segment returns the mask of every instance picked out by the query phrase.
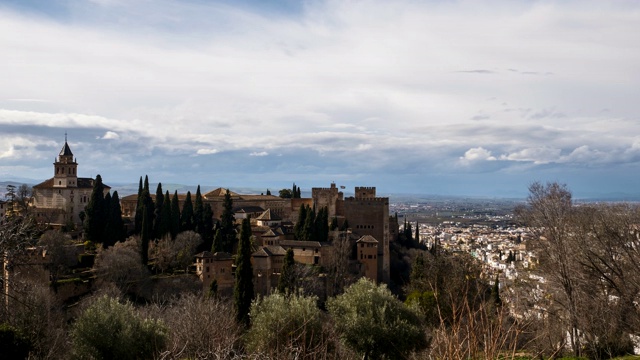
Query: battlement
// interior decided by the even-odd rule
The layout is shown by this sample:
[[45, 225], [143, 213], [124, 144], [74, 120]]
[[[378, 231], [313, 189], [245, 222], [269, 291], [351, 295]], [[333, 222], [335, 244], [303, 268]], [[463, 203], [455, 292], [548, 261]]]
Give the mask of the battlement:
[[356, 203], [355, 202], [362, 204], [371, 203], [379, 204], [377, 203], [388, 203], [389, 199], [388, 197], [384, 197], [366, 198], [349, 197], [345, 199], [346, 200], [344, 201]]
[[376, 196], [376, 187], [355, 187], [355, 198], [358, 199], [366, 199], [375, 198]]
[[314, 187], [313, 189], [312, 187], [312, 193], [330, 192], [333, 191], [337, 190], [337, 188], [318, 188]]
[[323, 187], [316, 187], [312, 188], [312, 193], [316, 193], [333, 192], [337, 192], [337, 188], [335, 183], [331, 183], [330, 187], [329, 188]]

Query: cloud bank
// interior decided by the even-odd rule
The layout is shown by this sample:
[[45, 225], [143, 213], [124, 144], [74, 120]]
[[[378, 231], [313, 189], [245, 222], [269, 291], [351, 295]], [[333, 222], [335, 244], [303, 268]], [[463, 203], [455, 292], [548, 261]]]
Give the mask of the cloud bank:
[[560, 180], [585, 190], [603, 186], [602, 178], [611, 177], [611, 189], [635, 191], [632, 181], [639, 169], [640, 124], [636, 104], [640, 94], [639, 5], [623, 2], [577, 1], [556, 2], [504, 1], [475, 2], [393, 1], [310, 1], [301, 6], [266, 7], [257, 2], [159, 1], [102, 1], [68, 2], [59, 0], [40, 8], [0, 6], [0, 62], [0, 159], [0, 176], [50, 177], [51, 162], [68, 131], [71, 146], [87, 176], [101, 171], [103, 178], [133, 182], [144, 173], [159, 181], [187, 181], [231, 186], [298, 183], [311, 188], [334, 180], [349, 185], [374, 185], [389, 191], [435, 192], [493, 195], [492, 183], [524, 192], [532, 180]]

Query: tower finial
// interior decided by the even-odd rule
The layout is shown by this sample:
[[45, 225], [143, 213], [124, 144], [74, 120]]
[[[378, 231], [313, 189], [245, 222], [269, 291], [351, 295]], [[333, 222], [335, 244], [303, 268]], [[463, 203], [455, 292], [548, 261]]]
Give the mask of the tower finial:
[[65, 144], [67, 141], [67, 133], [65, 130]]

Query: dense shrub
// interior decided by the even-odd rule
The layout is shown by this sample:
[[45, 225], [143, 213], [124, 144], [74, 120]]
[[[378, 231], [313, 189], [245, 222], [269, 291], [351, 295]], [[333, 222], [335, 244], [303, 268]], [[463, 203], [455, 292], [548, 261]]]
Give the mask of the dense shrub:
[[330, 314], [333, 316], [337, 332], [344, 343], [365, 358], [405, 358], [409, 352], [424, 348], [428, 345], [425, 332], [420, 321], [418, 313], [401, 302], [383, 285], [378, 286], [366, 278], [361, 278], [360, 280], [346, 289], [345, 293], [329, 300], [327, 304]]
[[163, 324], [157, 320], [145, 318], [139, 315], [130, 303], [121, 303], [117, 300], [106, 295], [99, 298], [84, 311], [77, 320], [72, 329], [72, 336], [74, 356], [80, 359], [154, 359], [165, 346], [167, 335], [167, 330]]
[[325, 356], [331, 347], [323, 328], [324, 316], [317, 306], [317, 298], [313, 296], [308, 296], [293, 294], [274, 293], [266, 297], [257, 299], [252, 304], [250, 314], [252, 325], [247, 334], [246, 345], [248, 352], [265, 355], [271, 358], [301, 357], [314, 358]]

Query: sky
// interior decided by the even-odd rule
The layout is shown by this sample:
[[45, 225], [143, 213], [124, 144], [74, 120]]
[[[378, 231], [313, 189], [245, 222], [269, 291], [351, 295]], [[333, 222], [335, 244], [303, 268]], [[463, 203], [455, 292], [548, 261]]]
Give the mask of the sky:
[[569, 1], [319, 0], [297, 1], [229, 0], [1, 0], [0, 11], [0, 180], [44, 180], [53, 176], [53, 162], [64, 144], [65, 134], [79, 164], [79, 176], [92, 177], [100, 173], [105, 183], [135, 183], [146, 174], [152, 182], [222, 187], [285, 188], [294, 182], [303, 189], [329, 186], [332, 181], [351, 190], [355, 186], [377, 186], [378, 192], [501, 197], [525, 196], [532, 181], [566, 183], [577, 198], [615, 194], [640, 196], [640, 1]]

